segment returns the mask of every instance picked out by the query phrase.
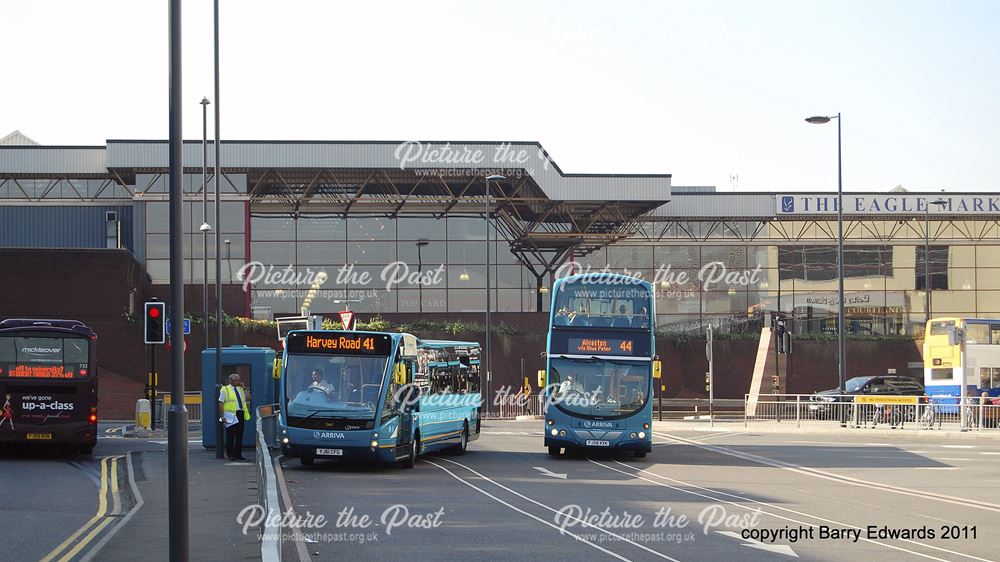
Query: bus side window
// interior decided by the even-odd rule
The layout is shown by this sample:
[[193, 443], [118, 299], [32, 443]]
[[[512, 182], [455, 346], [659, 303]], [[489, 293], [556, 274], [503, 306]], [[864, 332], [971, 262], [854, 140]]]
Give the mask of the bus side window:
[[990, 325], [991, 333], [991, 338], [990, 343], [994, 345], [1000, 345], [1000, 323], [994, 323]]

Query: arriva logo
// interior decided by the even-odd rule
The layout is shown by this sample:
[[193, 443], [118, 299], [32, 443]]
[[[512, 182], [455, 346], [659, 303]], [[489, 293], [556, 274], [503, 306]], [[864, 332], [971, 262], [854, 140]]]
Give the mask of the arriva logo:
[[340, 432], [329, 432], [315, 431], [312, 436], [316, 439], [344, 439], [344, 433]]
[[614, 427], [613, 422], [591, 421], [584, 421], [584, 427], [589, 428], [609, 428]]

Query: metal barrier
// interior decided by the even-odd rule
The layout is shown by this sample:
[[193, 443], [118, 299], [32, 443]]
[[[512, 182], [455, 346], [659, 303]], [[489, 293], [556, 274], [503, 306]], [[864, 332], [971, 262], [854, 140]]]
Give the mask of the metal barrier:
[[[276, 421], [275, 405], [266, 405], [256, 408], [256, 456], [258, 504], [266, 515], [262, 524], [258, 531], [261, 544], [261, 559], [265, 562], [279, 562], [282, 558], [282, 528], [280, 522], [282, 518], [282, 511], [278, 496], [276, 476], [269, 449], [274, 438]], [[270, 425], [270, 442], [266, 429]]]
[[545, 399], [541, 394], [526, 396], [522, 394], [508, 395], [498, 395], [492, 406], [492, 411], [488, 414], [484, 411], [481, 416], [485, 419], [514, 419], [518, 416], [525, 415], [543, 415]]
[[[189, 423], [195, 422], [200, 423], [202, 419], [202, 397], [200, 392], [196, 391], [192, 392], [185, 392], [184, 401], [187, 410]], [[155, 407], [157, 426], [166, 427], [167, 413], [171, 404], [170, 393], [163, 392], [158, 394]]]
[[1000, 418], [1000, 405], [982, 402], [976, 397], [970, 397], [962, 408], [959, 404], [959, 398], [952, 397], [890, 396], [870, 395], [854, 396], [772, 394], [757, 396], [754, 401], [749, 394], [745, 397], [744, 414], [745, 427], [761, 423], [771, 424], [782, 423], [792, 424], [796, 427], [829, 427], [833, 422], [851, 428], [877, 428], [928, 430], [947, 430], [958, 431], [962, 429], [962, 415], [965, 415], [965, 428], [973, 431], [997, 429]]

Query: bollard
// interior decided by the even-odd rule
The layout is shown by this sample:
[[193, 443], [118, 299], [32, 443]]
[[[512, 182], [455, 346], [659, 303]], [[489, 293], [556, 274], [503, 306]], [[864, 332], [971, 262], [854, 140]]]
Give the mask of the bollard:
[[151, 419], [151, 409], [149, 399], [142, 399], [137, 400], [135, 411], [135, 426], [137, 436], [145, 437], [149, 435]]

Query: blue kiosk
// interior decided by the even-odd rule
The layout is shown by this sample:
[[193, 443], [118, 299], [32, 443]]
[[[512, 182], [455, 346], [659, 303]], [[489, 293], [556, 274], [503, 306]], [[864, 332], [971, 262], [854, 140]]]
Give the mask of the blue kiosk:
[[[211, 348], [203, 350], [201, 355], [202, 423], [202, 443], [205, 448], [214, 449], [218, 415], [219, 380], [227, 382], [230, 374], [238, 373], [245, 385], [249, 385], [251, 407], [274, 403], [277, 399], [279, 382], [273, 378], [273, 365], [276, 354], [274, 349], [263, 347], [248, 347], [244, 345], [234, 345], [222, 348], [222, 374], [224, 378], [220, 378], [216, 368], [216, 348]], [[254, 412], [243, 433], [243, 447], [253, 448], [255, 444]]]

